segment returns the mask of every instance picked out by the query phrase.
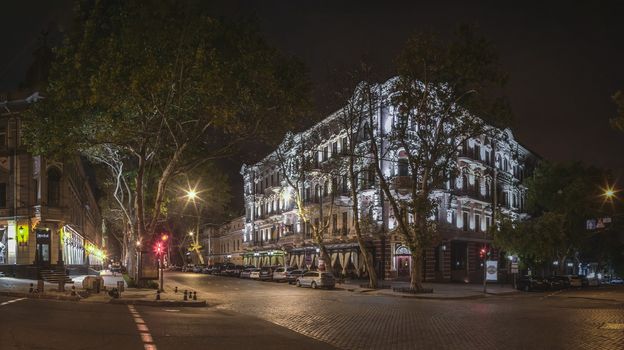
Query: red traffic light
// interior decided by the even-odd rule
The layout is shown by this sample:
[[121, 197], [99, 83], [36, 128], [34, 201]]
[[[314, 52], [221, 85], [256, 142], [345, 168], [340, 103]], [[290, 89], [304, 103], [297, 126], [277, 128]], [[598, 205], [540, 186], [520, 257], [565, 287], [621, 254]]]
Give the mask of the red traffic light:
[[164, 250], [163, 248], [163, 244], [162, 242], [157, 242], [154, 248], [154, 252], [158, 255], [160, 255], [162, 254]]
[[485, 248], [482, 248], [480, 251], [480, 258], [483, 259], [486, 257], [487, 251]]

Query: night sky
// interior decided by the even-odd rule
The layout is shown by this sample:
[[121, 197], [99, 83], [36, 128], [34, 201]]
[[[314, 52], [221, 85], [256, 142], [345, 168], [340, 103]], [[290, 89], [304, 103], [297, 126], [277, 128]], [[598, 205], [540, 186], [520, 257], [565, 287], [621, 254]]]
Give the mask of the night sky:
[[[339, 67], [351, 67], [366, 55], [387, 78], [392, 74], [393, 60], [408, 36], [417, 30], [432, 30], [448, 34], [458, 23], [478, 24], [482, 34], [494, 43], [505, 71], [510, 74], [506, 93], [510, 99], [514, 116], [514, 132], [521, 142], [545, 158], [552, 160], [576, 160], [621, 171], [624, 167], [624, 135], [609, 128], [608, 120], [616, 111], [609, 97], [618, 89], [624, 89], [624, 1], [538, 2], [523, 1], [515, 4], [437, 1], [433, 4], [420, 4], [386, 1], [375, 4], [366, 2], [306, 1], [222, 1], [214, 5], [214, 16], [256, 15], [267, 38], [275, 46], [301, 59], [308, 67], [318, 93], [327, 84], [328, 72]], [[3, 2], [0, 14], [0, 32], [3, 38], [0, 53], [0, 91], [9, 90], [17, 86], [27, 68], [40, 31], [49, 27], [52, 21], [64, 30], [71, 17], [71, 1], [23, 1]], [[317, 98], [318, 107], [326, 112], [333, 108]]]

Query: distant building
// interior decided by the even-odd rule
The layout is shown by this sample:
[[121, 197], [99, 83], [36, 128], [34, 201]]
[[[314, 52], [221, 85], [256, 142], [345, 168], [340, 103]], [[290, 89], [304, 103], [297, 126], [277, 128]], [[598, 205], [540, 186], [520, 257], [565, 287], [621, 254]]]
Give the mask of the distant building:
[[218, 263], [232, 263], [238, 265], [243, 264], [243, 246], [242, 242], [245, 225], [245, 217], [240, 217], [234, 219], [219, 226], [206, 227], [202, 233], [202, 244], [205, 257], [205, 262], [210, 265]]
[[62, 162], [54, 161], [28, 153], [22, 141], [20, 114], [43, 97], [35, 93], [15, 93], [11, 95], [0, 95], [0, 271], [12, 275], [36, 277], [40, 270], [51, 269], [57, 266], [76, 267], [101, 266], [105, 257], [105, 239], [102, 235], [100, 211], [80, 158], [67, 159]]
[[[307, 146], [304, 156], [293, 151], [286, 155], [288, 164], [275, 162], [275, 151], [259, 163], [242, 166], [246, 215], [243, 235], [244, 263], [259, 265], [286, 265], [310, 268], [318, 267], [320, 254], [311, 237], [310, 222], [328, 221], [331, 227], [324, 237], [324, 243], [332, 259], [323, 263], [337, 274], [360, 276], [367, 275], [361, 252], [355, 238], [347, 178], [343, 176], [317, 174], [306, 179], [304, 187], [299, 189], [305, 205], [312, 218], [309, 223], [304, 223], [298, 215], [292, 195], [293, 191], [282, 177], [280, 167], [312, 161], [318, 167], [331, 160], [340, 159], [347, 145], [345, 131], [332, 122], [337, 116], [337, 112], [310, 129], [294, 136], [295, 140], [306, 139], [314, 132], [316, 145]], [[494, 205], [515, 218], [521, 217], [524, 211], [526, 188], [521, 183], [536, 161], [536, 156], [516, 141], [511, 131], [507, 129], [500, 132], [502, 137], [495, 139], [484, 136], [472, 138], [462, 145], [457, 162], [459, 175], [447, 182], [445, 188], [436, 189], [434, 196], [439, 204], [434, 214], [440, 239], [439, 243], [425, 252], [422, 277], [427, 281], [477, 281], [482, 279], [483, 269], [478, 251], [492, 240], [485, 233], [491, 224]], [[358, 184], [360, 208], [366, 208], [361, 217], [371, 224], [366, 232], [367, 249], [371, 252], [378, 275], [383, 278], [409, 278], [412, 259], [409, 249], [396, 231], [395, 219], [373, 173], [364, 170]], [[390, 149], [391, 159], [383, 159], [381, 166], [395, 190], [410, 188], [406, 156], [400, 148], [383, 141], [382, 147]], [[380, 111], [375, 111], [373, 128], [376, 136], [393, 128], [395, 109], [385, 95]], [[329, 211], [332, 192], [335, 198], [333, 211]]]

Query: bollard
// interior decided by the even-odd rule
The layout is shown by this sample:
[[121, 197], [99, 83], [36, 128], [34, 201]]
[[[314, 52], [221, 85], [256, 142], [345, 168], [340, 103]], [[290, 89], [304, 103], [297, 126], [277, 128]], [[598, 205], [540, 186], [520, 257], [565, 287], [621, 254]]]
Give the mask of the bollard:
[[197, 300], [197, 293], [196, 292], [197, 291], [193, 292], [193, 300]]
[[76, 295], [75, 286], [72, 286], [71, 291], [71, 296], [75, 296]]
[[179, 287], [175, 286], [174, 293], [178, 294], [177, 293], [178, 291], [178, 288]]
[[157, 290], [156, 295], [156, 300], [160, 300], [161, 299], [160, 294], [160, 290]]
[[30, 283], [29, 293], [33, 293], [34, 292], [33, 283]]
[[187, 290], [184, 290], [184, 299], [185, 301], [188, 300]]

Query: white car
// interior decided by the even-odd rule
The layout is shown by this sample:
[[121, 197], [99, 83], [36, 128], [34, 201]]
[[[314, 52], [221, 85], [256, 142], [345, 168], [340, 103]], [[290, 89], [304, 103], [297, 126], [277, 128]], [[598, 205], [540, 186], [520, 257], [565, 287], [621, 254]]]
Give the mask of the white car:
[[251, 271], [249, 278], [254, 279], [260, 279], [260, 273], [261, 269], [256, 268]]
[[335, 280], [332, 274], [327, 272], [310, 271], [303, 274], [302, 276], [298, 278], [296, 283], [297, 287], [308, 286], [314, 289], [319, 288], [324, 288], [333, 289], [335, 286]]
[[293, 267], [279, 267], [274, 270], [272, 278], [274, 282], [283, 282], [287, 281], [288, 273], [296, 269]]

